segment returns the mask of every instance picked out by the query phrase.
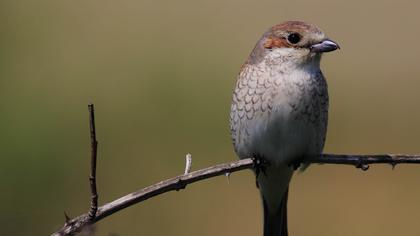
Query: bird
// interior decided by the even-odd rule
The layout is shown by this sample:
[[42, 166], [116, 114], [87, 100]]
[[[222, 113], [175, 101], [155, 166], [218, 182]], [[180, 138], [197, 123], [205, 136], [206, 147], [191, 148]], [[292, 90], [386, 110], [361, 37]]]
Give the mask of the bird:
[[298, 167], [297, 163], [303, 163], [299, 169], [305, 169], [308, 165], [310, 158], [322, 153], [326, 137], [329, 101], [327, 83], [320, 68], [320, 61], [323, 53], [330, 52], [340, 48], [338, 44], [327, 37], [325, 33], [315, 25], [299, 21], [289, 21], [272, 26], [266, 31], [256, 44], [250, 55], [241, 68], [233, 92], [229, 121], [231, 136], [235, 152], [240, 159], [253, 158], [259, 163], [255, 168], [256, 182], [260, 192], [263, 208], [264, 236], [288, 236], [287, 219], [287, 205], [289, 184], [294, 172]]

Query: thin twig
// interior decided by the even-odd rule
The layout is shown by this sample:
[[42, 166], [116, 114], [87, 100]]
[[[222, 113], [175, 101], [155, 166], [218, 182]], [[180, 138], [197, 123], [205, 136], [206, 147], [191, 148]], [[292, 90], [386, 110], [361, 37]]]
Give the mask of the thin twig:
[[89, 181], [90, 179], [91, 197], [91, 203], [90, 210], [88, 214], [89, 216], [89, 220], [93, 221], [95, 219], [98, 208], [98, 196], [96, 182], [96, 173], [97, 153], [97, 149], [98, 143], [96, 139], [96, 133], [94, 115], [94, 106], [93, 104], [89, 104], [88, 106], [90, 122], [90, 127], [91, 149], [91, 167]]
[[363, 170], [367, 170], [370, 164], [390, 164], [393, 168], [398, 164], [420, 164], [420, 155], [393, 154], [388, 154], [366, 155], [358, 155], [336, 154], [323, 154], [311, 160], [310, 163], [325, 164], [337, 164], [352, 165]]

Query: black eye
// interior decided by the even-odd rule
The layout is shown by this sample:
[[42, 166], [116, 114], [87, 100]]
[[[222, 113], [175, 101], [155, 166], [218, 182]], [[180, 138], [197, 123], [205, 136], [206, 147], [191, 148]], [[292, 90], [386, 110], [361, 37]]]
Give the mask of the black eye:
[[288, 35], [287, 39], [291, 44], [295, 44], [299, 42], [301, 40], [301, 36], [297, 33], [292, 33]]

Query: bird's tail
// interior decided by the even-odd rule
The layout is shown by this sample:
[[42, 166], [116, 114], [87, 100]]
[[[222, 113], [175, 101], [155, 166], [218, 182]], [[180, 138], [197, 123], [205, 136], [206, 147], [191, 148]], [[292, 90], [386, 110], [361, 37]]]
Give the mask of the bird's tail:
[[273, 211], [268, 209], [267, 201], [264, 198], [264, 196], [262, 196], [264, 215], [264, 236], [288, 236], [287, 217], [287, 210], [288, 192], [288, 188], [287, 188], [282, 197], [281, 202], [277, 210]]

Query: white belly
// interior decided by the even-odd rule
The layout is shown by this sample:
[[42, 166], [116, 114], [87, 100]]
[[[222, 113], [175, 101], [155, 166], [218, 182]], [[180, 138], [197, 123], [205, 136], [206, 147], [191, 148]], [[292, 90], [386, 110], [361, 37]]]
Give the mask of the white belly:
[[252, 154], [266, 160], [275, 165], [289, 164], [293, 161], [312, 154], [317, 154], [316, 146], [317, 130], [312, 124], [303, 119], [297, 118], [296, 115], [290, 112], [287, 107], [283, 108], [280, 107], [269, 114], [262, 114], [250, 120], [245, 120], [242, 125], [246, 131], [240, 139], [237, 145], [237, 149], [241, 158], [251, 157], [248, 154]]

